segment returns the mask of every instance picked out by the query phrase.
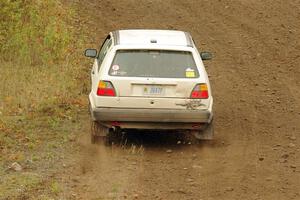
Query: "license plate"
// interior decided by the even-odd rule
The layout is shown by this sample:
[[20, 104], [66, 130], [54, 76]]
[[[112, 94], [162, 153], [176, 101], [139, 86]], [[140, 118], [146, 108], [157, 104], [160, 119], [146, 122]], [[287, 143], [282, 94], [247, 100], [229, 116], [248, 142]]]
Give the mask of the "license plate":
[[163, 87], [157, 86], [146, 86], [148, 87], [144, 87], [144, 94], [147, 95], [162, 95], [163, 93]]

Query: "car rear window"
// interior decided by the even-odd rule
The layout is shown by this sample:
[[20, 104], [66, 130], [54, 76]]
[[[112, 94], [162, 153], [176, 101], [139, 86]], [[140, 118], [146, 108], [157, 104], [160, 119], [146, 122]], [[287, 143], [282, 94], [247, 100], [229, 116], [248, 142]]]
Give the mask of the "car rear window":
[[198, 78], [199, 74], [194, 60], [191, 52], [185, 51], [179, 51], [157, 50], [118, 50], [109, 71], [109, 75], [113, 76], [134, 77], [146, 77], [169, 78]]

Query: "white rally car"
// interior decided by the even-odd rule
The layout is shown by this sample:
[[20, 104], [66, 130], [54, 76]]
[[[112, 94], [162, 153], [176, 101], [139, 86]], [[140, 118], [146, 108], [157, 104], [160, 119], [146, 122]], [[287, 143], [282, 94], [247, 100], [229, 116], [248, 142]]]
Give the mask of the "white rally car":
[[94, 62], [91, 72], [91, 77], [92, 87], [89, 95], [90, 109], [92, 121], [91, 141], [94, 143], [98, 137], [106, 138], [108, 142], [111, 135], [123, 129], [142, 129], [169, 130], [189, 132], [199, 139], [212, 139], [213, 135], [213, 99], [209, 80], [205, 69], [202, 60], [208, 60], [212, 57], [210, 53], [206, 52], [199, 53], [192, 38], [189, 33], [180, 31], [166, 30], [120, 30], [109, 33], [99, 50], [99, 52], [95, 49], [86, 49], [85, 56], [94, 58]]

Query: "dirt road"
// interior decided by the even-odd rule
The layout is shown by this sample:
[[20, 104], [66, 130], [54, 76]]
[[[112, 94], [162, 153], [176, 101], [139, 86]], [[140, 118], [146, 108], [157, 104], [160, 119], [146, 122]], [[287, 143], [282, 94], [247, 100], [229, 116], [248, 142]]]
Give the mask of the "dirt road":
[[129, 133], [119, 142], [111, 147], [90, 144], [88, 115], [84, 116], [82, 132], [78, 139], [76, 152], [69, 155], [69, 165], [62, 176], [62, 180], [66, 183], [66, 198], [71, 199], [194, 199], [210, 200], [239, 199], [250, 200], [254, 199], [271, 200], [300, 199], [300, 99], [300, 38], [300, 1], [296, 0], [283, 1], [277, 0], [260, 1], [256, 0], [243, 1], [223, 0], [214, 1], [202, 0], [177, 1], [173, 0], [114, 0], [109, 1], [91, 0], [73, 2], [81, 11], [80, 21], [89, 27], [88, 37], [90, 42], [87, 46], [97, 48], [108, 32], [116, 29], [139, 28], [175, 29], [187, 31], [191, 33], [200, 49], [214, 52], [215, 58], [206, 64], [211, 80], [215, 101], [215, 115], [216, 135], [214, 141], [197, 144], [187, 138], [171, 134]]

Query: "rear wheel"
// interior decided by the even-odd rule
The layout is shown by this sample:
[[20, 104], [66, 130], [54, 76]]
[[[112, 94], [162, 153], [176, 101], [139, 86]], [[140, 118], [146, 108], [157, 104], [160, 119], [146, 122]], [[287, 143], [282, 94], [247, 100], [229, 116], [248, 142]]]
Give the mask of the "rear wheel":
[[196, 139], [201, 140], [212, 140], [214, 135], [214, 125], [213, 120], [211, 123], [207, 124], [207, 126], [202, 130], [196, 131], [192, 131], [192, 133]]

